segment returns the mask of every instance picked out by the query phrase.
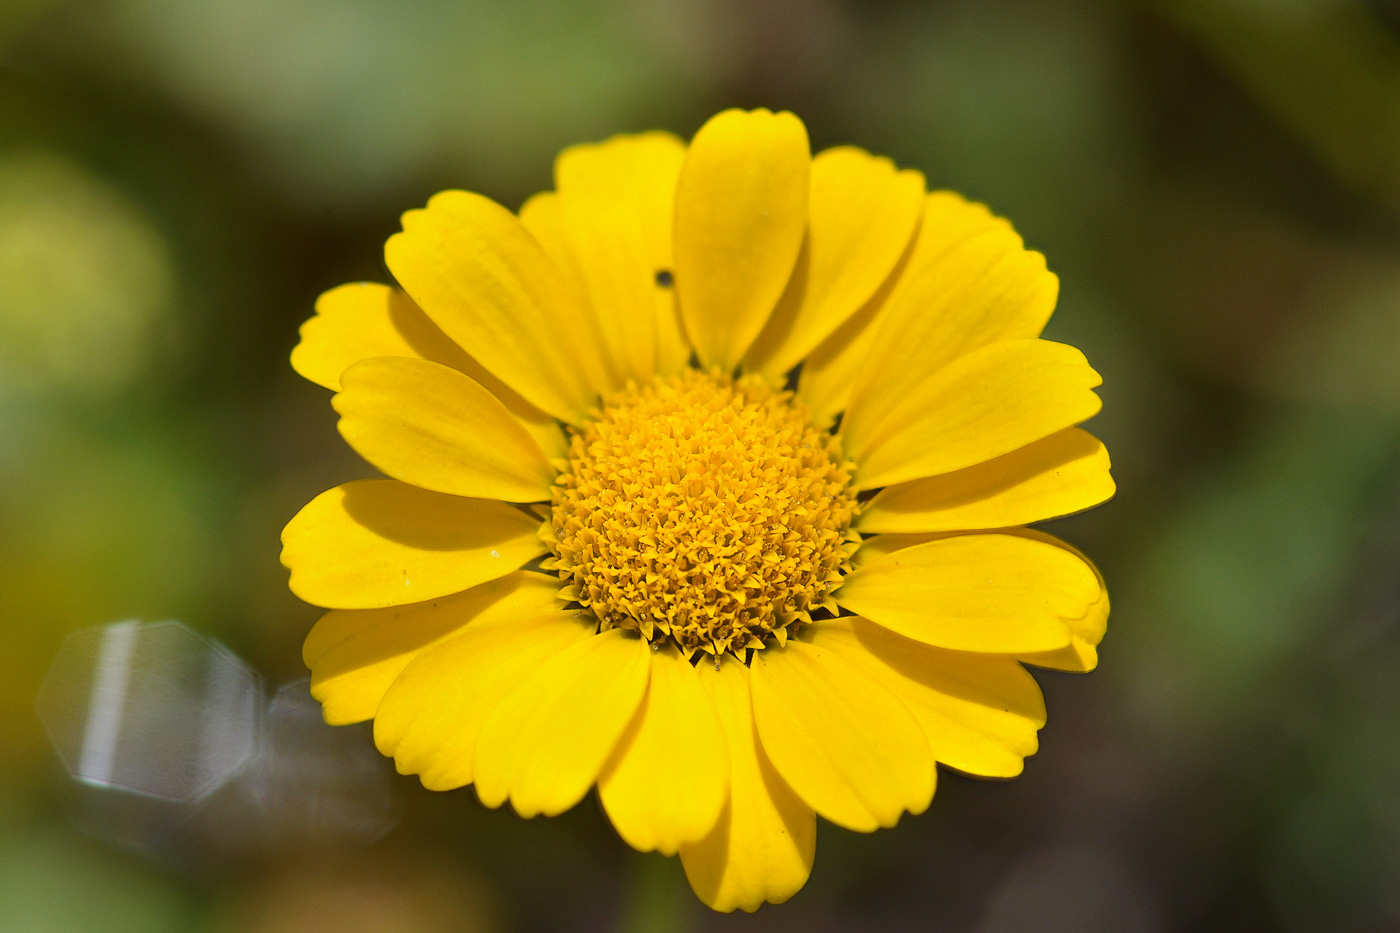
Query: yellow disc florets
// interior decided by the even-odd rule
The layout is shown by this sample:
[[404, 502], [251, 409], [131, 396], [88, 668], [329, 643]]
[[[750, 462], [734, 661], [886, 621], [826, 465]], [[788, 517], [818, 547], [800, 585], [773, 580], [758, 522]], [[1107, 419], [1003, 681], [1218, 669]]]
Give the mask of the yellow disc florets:
[[737, 379], [689, 370], [606, 398], [601, 413], [573, 435], [567, 463], [553, 489], [552, 518], [542, 533], [556, 555], [553, 564], [575, 600], [592, 609], [604, 627], [634, 628], [655, 644], [670, 635], [687, 655], [700, 648], [715, 655], [761, 647], [770, 633], [782, 645], [789, 625], [806, 620], [848, 569], [854, 539], [849, 529], [858, 507], [838, 438], [815, 427], [792, 392], [776, 390], [759, 376]]

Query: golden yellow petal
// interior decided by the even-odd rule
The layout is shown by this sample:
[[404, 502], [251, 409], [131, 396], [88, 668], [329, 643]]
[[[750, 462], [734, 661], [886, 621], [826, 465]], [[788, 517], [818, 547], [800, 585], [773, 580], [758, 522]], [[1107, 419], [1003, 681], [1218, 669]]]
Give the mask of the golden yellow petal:
[[[798, 390], [822, 424], [849, 406], [855, 385], [867, 383], [881, 373], [902, 384], [916, 381], [952, 357], [997, 339], [1038, 336], [1044, 321], [1017, 317], [1015, 307], [998, 316], [996, 307], [979, 316], [974, 308], [949, 307], [941, 320], [923, 302], [939, 288], [953, 283], [967, 270], [947, 269], [950, 254], [968, 256], [1014, 245], [1004, 235], [1014, 235], [1008, 222], [991, 214], [984, 205], [971, 203], [953, 192], [939, 191], [927, 194], [915, 241], [892, 275], [871, 300], [812, 352], [804, 366]], [[872, 351], [896, 353], [900, 348], [886, 349], [905, 335], [922, 347], [942, 341], [943, 345], [911, 352], [907, 359], [886, 361], [871, 360]], [[895, 315], [903, 321], [887, 333], [884, 321]], [[989, 233], [998, 236], [978, 247], [969, 243]], [[887, 370], [895, 363], [914, 367], [897, 373]], [[892, 391], [885, 394], [885, 401], [901, 395]]]
[[1099, 397], [1091, 390], [1102, 382], [1077, 348], [1038, 339], [997, 342], [958, 359], [915, 387], [875, 426], [868, 420], [862, 433], [843, 420], [842, 431], [845, 452], [857, 463], [855, 483], [858, 488], [874, 488], [959, 470], [1002, 456], [1092, 417], [1102, 407]]
[[473, 782], [476, 750], [482, 726], [501, 701], [551, 658], [593, 636], [594, 624], [575, 613], [550, 610], [518, 615], [501, 612], [475, 622], [459, 633], [423, 651], [407, 665], [385, 694], [374, 717], [375, 744], [384, 755], [394, 757], [400, 774], [418, 774], [425, 788], [445, 791]]
[[475, 758], [475, 784], [479, 798], [489, 807], [498, 807], [508, 799], [520, 816], [556, 815], [575, 805], [593, 784], [637, 710], [647, 687], [650, 669], [650, 648], [644, 640], [620, 629], [612, 629], [572, 645], [539, 666], [500, 702], [480, 729]]
[[389, 476], [422, 488], [455, 495], [523, 502], [548, 500], [555, 471], [532, 436], [498, 399], [471, 378], [455, 370], [425, 360], [383, 357], [359, 362], [342, 373], [342, 391], [333, 398], [333, 407], [341, 415], [338, 430], [354, 450]]
[[327, 608], [366, 609], [415, 603], [455, 593], [508, 574], [545, 550], [537, 535], [539, 520], [501, 502], [452, 496], [422, 490], [394, 480], [364, 480], [345, 484], [318, 495], [289, 522], [282, 534], [282, 563], [291, 570], [290, 589], [304, 601]]
[[1058, 294], [1058, 279], [1046, 269], [1043, 255], [1025, 249], [1022, 241], [1006, 222], [985, 209], [948, 192], [936, 192], [927, 199], [921, 227], [910, 258], [879, 317], [879, 323], [850, 396], [842, 429], [864, 437], [936, 371], [959, 357], [995, 342], [1038, 337], [1051, 314]]
[[949, 651], [915, 642], [855, 615], [813, 623], [804, 636], [813, 644], [837, 652], [861, 668], [902, 701], [920, 723], [936, 760], [967, 773], [990, 777], [1013, 777], [1021, 772], [1024, 758], [1038, 750], [1037, 730], [1045, 724], [1045, 707], [1039, 687], [1029, 673], [1012, 657]]
[[696, 671], [718, 714], [728, 746], [730, 767], [729, 798], [712, 832], [700, 842], [681, 846], [680, 855], [686, 875], [698, 897], [713, 909], [726, 912], [740, 909], [751, 913], [765, 902], [782, 903], [799, 890], [809, 877], [815, 853], [816, 824], [814, 811], [800, 800], [777, 773], [759, 743], [753, 720], [749, 669], [731, 658], [724, 659], [719, 670], [703, 664]]
[[790, 641], [783, 649], [755, 651], [752, 664], [754, 718], [763, 747], [780, 774], [802, 799], [824, 817], [849, 829], [865, 832], [895, 825], [903, 811], [919, 814], [929, 805], [935, 786], [934, 758], [919, 722], [892, 693], [847, 658], [828, 649], [799, 641]]
[[728, 797], [730, 763], [725, 738], [712, 703], [702, 686], [695, 668], [669, 643], [653, 653], [648, 691], [636, 716], [598, 780], [601, 803], [618, 832], [635, 849], [674, 855], [681, 845], [701, 841], [714, 826]]
[[339, 286], [320, 295], [315, 304], [316, 314], [301, 326], [299, 342], [290, 355], [292, 367], [304, 378], [330, 389], [339, 390], [341, 373], [356, 362], [380, 356], [419, 358], [462, 369], [471, 363], [467, 354], [451, 340], [401, 291], [377, 283], [361, 282]]
[[865, 561], [843, 580], [834, 597], [841, 606], [914, 640], [948, 649], [1003, 654], [1052, 651], [1069, 645], [1072, 636], [1071, 622], [1083, 618], [1100, 597], [1100, 584], [1094, 568], [1066, 548], [1014, 534], [1000, 533], [938, 538]]
[[616, 384], [616, 376], [610, 370], [595, 320], [582, 310], [553, 261], [516, 216], [485, 197], [462, 191], [445, 191], [431, 198], [426, 208], [403, 215], [404, 230], [390, 238], [384, 250], [388, 266], [405, 289], [440, 328], [492, 372], [537, 407], [565, 421], [578, 422], [597, 401], [600, 392]]
[[989, 461], [960, 470], [886, 487], [862, 508], [856, 526], [865, 533], [898, 533], [996, 529], [1028, 524], [1078, 512], [1108, 500], [1115, 492], [1108, 454], [1102, 443], [1082, 429], [1070, 428]]
[[322, 703], [326, 722], [337, 725], [359, 722], [373, 717], [387, 690], [407, 665], [427, 647], [460, 633], [468, 624], [482, 624], [498, 618], [513, 618], [559, 607], [557, 578], [527, 571], [517, 571], [458, 594], [427, 602], [370, 610], [334, 610], [323, 615], [308, 635], [303, 648], [303, 660], [311, 671], [311, 694]]
[[674, 268], [672, 240], [675, 192], [686, 148], [682, 141], [670, 133], [651, 132], [618, 136], [601, 143], [570, 146], [556, 160], [555, 173], [562, 236], [579, 269], [586, 293], [602, 324], [604, 336], [619, 377], [644, 383], [657, 373], [674, 373], [687, 362], [691, 350], [683, 337], [670, 276]]
[[687, 153], [677, 185], [674, 234], [675, 278], [685, 328], [703, 366], [732, 370], [762, 328], [791, 275], [806, 230], [811, 159], [805, 127], [793, 113], [728, 110], [713, 117], [697, 132]]
[[745, 369], [760, 371], [777, 381], [876, 294], [912, 241], [924, 203], [924, 178], [920, 172], [896, 169], [894, 162], [845, 145], [824, 151], [812, 159], [808, 232], [792, 276], [774, 312], [745, 356]]

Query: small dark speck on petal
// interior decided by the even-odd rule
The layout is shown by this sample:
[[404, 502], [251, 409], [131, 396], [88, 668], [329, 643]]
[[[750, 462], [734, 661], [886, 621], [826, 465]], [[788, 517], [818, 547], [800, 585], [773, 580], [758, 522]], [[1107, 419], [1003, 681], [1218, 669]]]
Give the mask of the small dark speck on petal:
[[661, 269], [656, 272], [655, 277], [656, 284], [660, 287], [665, 288], [670, 288], [673, 284], [674, 280], [672, 271], [668, 269]]

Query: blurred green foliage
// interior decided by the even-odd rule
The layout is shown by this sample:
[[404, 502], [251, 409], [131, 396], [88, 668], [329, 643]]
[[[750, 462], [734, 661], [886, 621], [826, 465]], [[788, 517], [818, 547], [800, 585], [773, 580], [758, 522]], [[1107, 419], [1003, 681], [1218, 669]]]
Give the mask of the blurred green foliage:
[[[0, 927], [25, 930], [550, 929], [673, 928], [858, 929], [1392, 930], [1400, 923], [1400, 327], [1400, 12], [1380, 0], [876, 0], [474, 0], [13, 0], [0, 6], [0, 743]], [[469, 792], [434, 796], [403, 782], [404, 822], [391, 839], [359, 852], [306, 851], [164, 865], [81, 836], [67, 822], [66, 779], [47, 749], [31, 705], [39, 680], [65, 632], [123, 618], [178, 618], [226, 642], [276, 682], [301, 675], [299, 643], [316, 614], [289, 596], [277, 558], [279, 527], [315, 492], [367, 472], [339, 442], [324, 392], [293, 377], [285, 359], [318, 292], [347, 280], [385, 278], [380, 249], [402, 213], [443, 187], [475, 188], [513, 207], [548, 183], [551, 158], [565, 144], [653, 126], [690, 134], [709, 113], [729, 104], [791, 107], [806, 119], [816, 145], [852, 142], [894, 157], [1008, 215], [1063, 279], [1052, 335], [1079, 344], [1105, 376], [1105, 410], [1093, 425], [1112, 451], [1121, 492], [1114, 504], [1054, 528], [1099, 559], [1115, 598], [1101, 670], [1086, 677], [1040, 673], [1051, 711], [1040, 754], [1008, 785], [944, 776], [931, 813], [869, 838], [825, 827], [813, 881], [793, 902], [750, 919], [701, 915], [673, 870], [624, 850], [591, 802], [558, 820], [529, 822], [479, 808]]]

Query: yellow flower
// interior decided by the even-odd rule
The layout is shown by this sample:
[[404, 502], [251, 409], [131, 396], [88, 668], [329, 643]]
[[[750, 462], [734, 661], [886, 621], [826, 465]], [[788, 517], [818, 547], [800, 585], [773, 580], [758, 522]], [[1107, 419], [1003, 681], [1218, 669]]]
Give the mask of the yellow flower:
[[328, 611], [305, 642], [313, 689], [332, 724], [373, 720], [376, 745], [431, 790], [474, 785], [481, 801], [529, 816], [567, 811], [596, 783], [603, 808], [628, 844], [680, 856], [696, 894], [719, 911], [784, 901], [806, 882], [814, 856], [816, 815], [855, 831], [873, 831], [930, 805], [937, 762], [971, 775], [1016, 776], [1045, 719], [1041, 693], [1022, 663], [1070, 671], [1092, 670], [1109, 608], [1102, 578], [1074, 548], [1021, 526], [1098, 505], [1114, 493], [1105, 448], [1076, 425], [1097, 413], [1099, 378], [1076, 349], [1038, 338], [1056, 302], [1058, 280], [1003, 219], [861, 150], [842, 146], [811, 156], [805, 126], [791, 113], [729, 111], [712, 118], [690, 143], [656, 132], [567, 149], [555, 163], [556, 190], [532, 197], [516, 215], [480, 195], [448, 190], [408, 214], [386, 247], [387, 265], [402, 287], [350, 284], [323, 294], [291, 359], [300, 374], [333, 390], [341, 435], [389, 479], [348, 483], [316, 497], [285, 528], [283, 557], [296, 595]]

